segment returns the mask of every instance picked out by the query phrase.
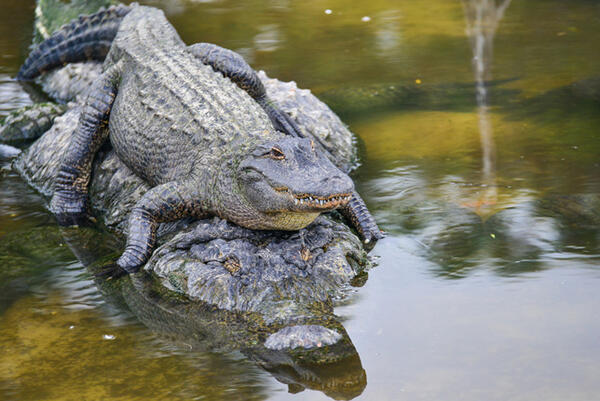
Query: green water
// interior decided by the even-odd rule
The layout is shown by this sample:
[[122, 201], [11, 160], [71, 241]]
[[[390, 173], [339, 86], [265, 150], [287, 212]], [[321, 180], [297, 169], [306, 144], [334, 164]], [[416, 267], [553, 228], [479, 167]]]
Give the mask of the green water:
[[[358, 400], [600, 400], [600, 70], [600, 3], [588, 0], [513, 0], [498, 22], [485, 78], [496, 83], [488, 87], [484, 107], [476, 104], [473, 49], [466, 33], [465, 9], [460, 1], [291, 1], [287, 0], [215, 1], [168, 0], [145, 3], [163, 8], [186, 42], [210, 41], [240, 51], [253, 66], [283, 80], [294, 80], [329, 102], [360, 138], [362, 166], [355, 172], [355, 183], [387, 235], [371, 252], [378, 266], [370, 272], [367, 282], [336, 308], [366, 370], [366, 383]], [[0, 400], [135, 400], [156, 399], [309, 400], [330, 399], [324, 391], [289, 387], [238, 350], [217, 351], [166, 337], [143, 324], [124, 304], [101, 288], [71, 251], [39, 196], [6, 167], [0, 174]], [[11, 79], [26, 55], [31, 38], [34, 5], [32, 0], [0, 0], [0, 117], [31, 101], [25, 91]]]

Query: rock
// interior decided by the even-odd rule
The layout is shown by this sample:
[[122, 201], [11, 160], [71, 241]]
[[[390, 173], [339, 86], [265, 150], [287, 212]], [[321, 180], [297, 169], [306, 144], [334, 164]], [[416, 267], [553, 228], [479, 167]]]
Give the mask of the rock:
[[66, 111], [66, 106], [49, 103], [37, 103], [37, 104], [26, 106], [9, 114], [0, 123], [0, 143], [16, 146], [23, 145], [36, 139], [48, 130], [53, 124], [55, 118]]
[[9, 159], [15, 157], [20, 154], [21, 151], [18, 149], [8, 145], [0, 144], [0, 160], [3, 159]]
[[[346, 332], [333, 313], [334, 299], [343, 297], [352, 286], [352, 279], [370, 266], [360, 240], [335, 214], [320, 216], [311, 226], [297, 232], [256, 231], [242, 228], [218, 218], [195, 221], [187, 220], [161, 225], [158, 247], [142, 272], [110, 283], [98, 280], [99, 287], [114, 285], [120, 288], [119, 299], [152, 329], [171, 337], [195, 341], [210, 349], [241, 349], [250, 358], [294, 389], [314, 388], [344, 399], [352, 398], [361, 393], [366, 385], [366, 376], [359, 357]], [[96, 155], [90, 187], [90, 201], [95, 214], [108, 229], [120, 236], [125, 235], [128, 212], [150, 187], [123, 165], [108, 144]], [[74, 102], [68, 111], [56, 119], [51, 129], [29, 147], [12, 165], [34, 188], [47, 197], [52, 195], [53, 181], [79, 119], [80, 107]], [[88, 232], [84, 229], [62, 230], [65, 240], [80, 259], [87, 265], [99, 257], [88, 253], [100, 243], [93, 238], [82, 246], [81, 239]], [[343, 126], [330, 134], [329, 138], [350, 134]], [[278, 85], [270, 81], [271, 90], [289, 90], [290, 84]], [[275, 350], [264, 347], [265, 342], [271, 333], [277, 334], [268, 342]], [[305, 105], [320, 101], [310, 94]], [[351, 138], [336, 138], [341, 143], [352, 143]], [[318, 125], [313, 128], [302, 127], [310, 134]], [[337, 161], [351, 165], [349, 159]], [[295, 348], [299, 343], [310, 346]], [[313, 370], [308, 379], [304, 373]], [[339, 365], [345, 369], [328, 368]]]
[[265, 342], [265, 347], [272, 350], [293, 349], [301, 347], [306, 349], [331, 345], [337, 343], [342, 337], [338, 332], [316, 325], [306, 325], [302, 326], [289, 326], [282, 329], [277, 332], [270, 335]]

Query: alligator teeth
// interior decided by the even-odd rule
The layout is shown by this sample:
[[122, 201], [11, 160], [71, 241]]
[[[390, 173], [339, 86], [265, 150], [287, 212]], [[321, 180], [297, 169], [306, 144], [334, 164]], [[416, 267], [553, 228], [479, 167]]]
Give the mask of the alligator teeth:
[[293, 202], [297, 205], [302, 205], [306, 204], [312, 206], [317, 206], [336, 207], [343, 203], [348, 202], [351, 198], [351, 196], [332, 196], [326, 199], [321, 199], [310, 196], [305, 196], [301, 198], [295, 198]]

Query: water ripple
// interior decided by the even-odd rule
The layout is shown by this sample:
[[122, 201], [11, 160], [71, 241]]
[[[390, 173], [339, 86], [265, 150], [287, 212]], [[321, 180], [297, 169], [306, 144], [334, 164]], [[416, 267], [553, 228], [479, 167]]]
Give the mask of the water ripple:
[[3, 99], [0, 103], [0, 118], [8, 114], [14, 110], [32, 103], [28, 94], [23, 89], [20, 84], [7, 74], [0, 73], [0, 99]]

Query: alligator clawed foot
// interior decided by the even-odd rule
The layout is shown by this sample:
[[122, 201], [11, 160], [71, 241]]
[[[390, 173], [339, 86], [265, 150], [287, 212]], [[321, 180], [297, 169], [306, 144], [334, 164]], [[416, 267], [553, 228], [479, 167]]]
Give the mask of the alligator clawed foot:
[[381, 239], [382, 239], [386, 236], [385, 232], [382, 231], [376, 228], [375, 229], [367, 231], [362, 233], [363, 238], [363, 242], [366, 244], [374, 243]]
[[116, 279], [120, 278], [129, 274], [130, 273], [122, 268], [116, 263], [112, 262], [101, 267], [98, 271], [93, 274], [97, 278], [108, 280]]
[[78, 194], [56, 191], [50, 203], [50, 209], [56, 217], [59, 225], [64, 227], [73, 226], [84, 226], [89, 225], [96, 220], [88, 213], [87, 200], [87, 196], [84, 194]]
[[127, 249], [125, 251], [115, 264], [126, 274], [130, 274], [138, 272], [144, 263], [139, 261], [141, 260], [133, 254], [135, 253]]
[[94, 272], [95, 277], [108, 280], [115, 279], [134, 273], [138, 272], [143, 264], [140, 264], [138, 259], [128, 251], [126, 250], [123, 254], [117, 261], [113, 261], [104, 265], [95, 273]]

